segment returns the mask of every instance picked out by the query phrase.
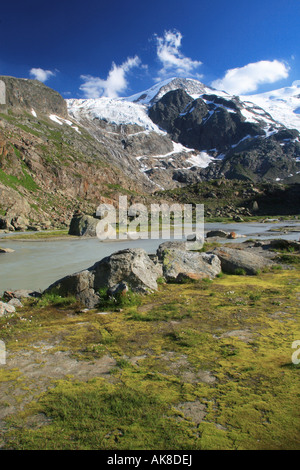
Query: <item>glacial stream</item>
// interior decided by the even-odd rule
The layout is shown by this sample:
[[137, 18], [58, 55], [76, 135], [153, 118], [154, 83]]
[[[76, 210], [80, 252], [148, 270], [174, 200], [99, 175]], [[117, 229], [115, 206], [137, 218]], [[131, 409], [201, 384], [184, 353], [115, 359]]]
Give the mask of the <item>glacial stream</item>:
[[[147, 240], [113, 241], [101, 242], [97, 239], [74, 238], [74, 240], [67, 239], [34, 241], [30, 240], [9, 240], [9, 235], [0, 235], [0, 247], [15, 249], [14, 253], [0, 254], [0, 294], [5, 290], [28, 289], [41, 291], [60, 278], [92, 266], [96, 262], [116, 251], [131, 247], [139, 247], [144, 249], [149, 253], [155, 253], [158, 246], [166, 240]], [[240, 237], [234, 240], [218, 239], [219, 242], [241, 242], [251, 238], [263, 239], [274, 238], [283, 238], [293, 240], [300, 240], [300, 221], [283, 221], [281, 222], [255, 223], [232, 223], [228, 224], [218, 223], [205, 223], [205, 233], [211, 230], [220, 229], [228, 232], [233, 231]], [[294, 231], [286, 232], [285, 227], [293, 228]], [[276, 230], [280, 228], [284, 229], [280, 233]]]

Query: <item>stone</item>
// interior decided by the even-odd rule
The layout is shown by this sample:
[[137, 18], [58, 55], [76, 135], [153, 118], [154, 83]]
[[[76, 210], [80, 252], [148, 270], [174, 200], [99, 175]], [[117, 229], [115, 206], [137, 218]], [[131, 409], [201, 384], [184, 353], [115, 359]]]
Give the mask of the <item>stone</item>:
[[88, 215], [81, 215], [76, 213], [74, 214], [69, 227], [69, 235], [81, 236], [92, 237], [97, 237], [96, 228], [99, 222], [99, 219], [93, 217]]
[[221, 272], [221, 264], [219, 258], [213, 254], [203, 253], [195, 251], [185, 250], [185, 243], [179, 243], [167, 242], [161, 245], [160, 245], [157, 251], [157, 256], [162, 263], [163, 275], [167, 281], [176, 280], [180, 273], [187, 274], [194, 274], [201, 275], [201, 277], [207, 277], [211, 279]]
[[230, 239], [236, 239], [237, 237], [236, 233], [233, 231], [231, 232], [230, 233], [228, 237]]
[[134, 249], [127, 249], [116, 252], [97, 263], [91, 268], [95, 275], [95, 288], [98, 289], [106, 286], [110, 288], [122, 281], [127, 283], [130, 288], [135, 292], [146, 293], [150, 291], [157, 290], [157, 279], [162, 276], [162, 266], [154, 263], [147, 254], [145, 250], [138, 248]]
[[7, 314], [11, 314], [16, 312], [16, 310], [14, 306], [4, 302], [0, 301], [0, 317], [5, 315]]
[[45, 292], [49, 292], [54, 289], [61, 296], [74, 295], [85, 307], [90, 308], [96, 307], [100, 299], [98, 292], [100, 288], [107, 288], [113, 291], [117, 288], [121, 288], [124, 283], [134, 292], [145, 294], [157, 290], [157, 279], [162, 276], [162, 268], [160, 264], [155, 264], [150, 258], [145, 250], [137, 248], [135, 249], [127, 249], [119, 251], [103, 259], [96, 263], [88, 269], [65, 277], [57, 281], [46, 289]]
[[89, 270], [83, 270], [83, 271], [69, 275], [57, 281], [48, 287], [44, 292], [51, 292], [53, 289], [58, 294], [64, 297], [69, 296], [75, 296], [77, 300], [88, 308], [92, 308], [96, 306], [99, 302], [99, 297], [96, 293], [94, 289], [94, 274]]
[[41, 293], [31, 290], [19, 289], [21, 290], [9, 291], [5, 291], [3, 295], [3, 298], [8, 301], [14, 298], [21, 300], [23, 298], [36, 298], [41, 296]]
[[212, 230], [208, 232], [207, 232], [206, 236], [207, 238], [214, 237], [228, 238], [229, 234], [230, 233], [222, 230]]
[[29, 220], [21, 216], [17, 216], [13, 218], [12, 217], [11, 223], [16, 231], [25, 231], [27, 228], [29, 224]]
[[22, 308], [23, 306], [23, 305], [20, 300], [16, 298], [11, 298], [13, 299], [9, 300], [8, 305], [10, 305], [16, 308]]
[[8, 248], [0, 248], [0, 253], [13, 253], [15, 250]]
[[241, 270], [245, 271], [246, 274], [253, 275], [257, 274], [260, 270], [268, 266], [273, 265], [272, 261], [266, 258], [245, 250], [228, 248], [229, 247], [219, 247], [221, 248], [216, 248], [211, 252], [219, 258], [221, 263], [222, 271], [226, 273], [234, 274]]

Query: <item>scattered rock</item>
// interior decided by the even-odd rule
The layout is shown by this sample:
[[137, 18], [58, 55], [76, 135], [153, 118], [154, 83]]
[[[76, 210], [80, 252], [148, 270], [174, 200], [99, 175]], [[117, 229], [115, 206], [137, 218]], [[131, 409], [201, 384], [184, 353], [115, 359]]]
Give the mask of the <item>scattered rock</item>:
[[220, 337], [221, 338], [235, 337], [246, 343], [248, 343], [252, 341], [253, 335], [250, 330], [246, 329], [242, 330], [233, 330], [222, 334]]
[[32, 290], [28, 290], [22, 289], [21, 290], [9, 291], [5, 291], [3, 294], [3, 298], [7, 301], [9, 301], [14, 298], [20, 300], [24, 298], [36, 298], [41, 296], [41, 293]]

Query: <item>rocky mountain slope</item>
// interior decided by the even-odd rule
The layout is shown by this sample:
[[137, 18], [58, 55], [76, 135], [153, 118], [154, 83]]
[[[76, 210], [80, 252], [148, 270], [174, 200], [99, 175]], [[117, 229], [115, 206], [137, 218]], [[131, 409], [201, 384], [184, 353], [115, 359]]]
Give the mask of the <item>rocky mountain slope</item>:
[[[68, 225], [76, 208], [91, 214], [101, 202], [115, 202], [120, 192], [129, 195], [132, 201], [149, 202], [159, 190], [178, 188], [219, 178], [244, 180], [252, 182], [293, 183], [299, 181], [299, 167], [300, 153], [299, 130], [290, 128], [288, 118], [293, 112], [297, 123], [297, 104], [299, 100], [296, 84], [290, 93], [284, 92], [289, 98], [281, 121], [254, 103], [212, 89], [195, 80], [178, 78], [166, 80], [147, 90], [127, 98], [111, 99], [65, 100], [55, 91], [37, 81], [2, 76], [0, 83], [0, 228], [18, 229], [36, 224], [42, 227]], [[263, 101], [275, 103], [270, 96]]]
[[[113, 202], [120, 192], [133, 197], [148, 194], [152, 187], [147, 178], [140, 175], [139, 179], [133, 178], [131, 167], [138, 164], [133, 160], [126, 165], [125, 160], [114, 145], [110, 145], [109, 138], [104, 142], [95, 139], [88, 131], [69, 117], [65, 100], [56, 92], [37, 81], [18, 79], [11, 77], [0, 77], [0, 83], [5, 84], [4, 91], [0, 97], [0, 229], [29, 227], [34, 223], [45, 228], [51, 225], [58, 226], [68, 226], [74, 210], [79, 207], [85, 212], [92, 213], [100, 202]], [[19, 220], [12, 223], [13, 217]]]
[[[87, 127], [97, 137], [96, 125], [102, 134], [113, 132], [120, 139], [121, 133], [125, 156], [127, 152], [139, 162], [140, 171], [146, 175], [157, 187], [165, 189], [214, 178], [246, 179], [252, 181], [284, 181], [292, 177], [294, 182], [298, 180], [300, 154], [299, 127], [294, 129], [289, 124], [296, 123], [298, 118], [289, 104], [280, 122], [268, 112], [247, 97], [247, 101], [210, 88], [195, 80], [175, 78], [162, 82], [143, 92], [124, 99], [67, 100], [68, 109], [71, 116]], [[294, 105], [300, 101], [294, 90]], [[292, 113], [295, 117], [294, 122], [286, 117]]]

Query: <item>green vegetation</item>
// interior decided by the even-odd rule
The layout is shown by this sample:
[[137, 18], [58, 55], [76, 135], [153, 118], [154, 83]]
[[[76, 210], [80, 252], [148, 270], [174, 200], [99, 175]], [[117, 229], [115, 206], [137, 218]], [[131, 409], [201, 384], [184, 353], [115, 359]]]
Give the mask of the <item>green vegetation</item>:
[[27, 234], [13, 234], [9, 236], [9, 240], [28, 240], [49, 239], [65, 237], [69, 237], [70, 239], [74, 238], [74, 236], [68, 235], [68, 230], [57, 230], [53, 231], [49, 230], [51, 231], [45, 231]]
[[[16, 412], [5, 419], [4, 448], [15, 449], [175, 449], [194, 450], [241, 449], [300, 449], [300, 428], [297, 412], [299, 400], [299, 365], [292, 363], [292, 343], [300, 338], [299, 317], [300, 288], [298, 264], [294, 268], [260, 273], [256, 276], [223, 275], [210, 282], [201, 281], [189, 284], [161, 284], [158, 292], [145, 296], [139, 296], [138, 302], [129, 302], [116, 312], [115, 305], [105, 304], [107, 315], [99, 314], [103, 308], [89, 311], [81, 310], [74, 298], [60, 298], [53, 293], [27, 302], [24, 308], [8, 318], [0, 317], [1, 337], [13, 357], [17, 353], [20, 358], [35, 357], [35, 376], [26, 376], [26, 367], [11, 368], [9, 364], [0, 368], [0, 381], [7, 394], [2, 395], [3, 403], [11, 407], [15, 395]], [[51, 378], [51, 360], [58, 367], [57, 361], [62, 354], [64, 359], [63, 366], [65, 377], [57, 381], [54, 387]], [[32, 391], [39, 383], [38, 367], [42, 376], [48, 377], [49, 390], [38, 396], [33, 396]], [[68, 374], [68, 364], [73, 359], [78, 361], [76, 367]], [[16, 411], [24, 398], [28, 404], [22, 410]], [[39, 357], [36, 352], [38, 347], [47, 347]], [[109, 364], [106, 372], [101, 373], [101, 366]], [[105, 301], [106, 291], [101, 293]]]
[[11, 187], [14, 189], [18, 190], [19, 186], [21, 186], [30, 191], [36, 191], [40, 188], [39, 187], [30, 174], [29, 174], [27, 169], [23, 166], [22, 171], [22, 175], [18, 177], [18, 176], [11, 175], [5, 172], [0, 168], [0, 182], [7, 186]]
[[141, 296], [135, 293], [130, 289], [123, 295], [122, 293], [118, 293], [113, 296], [109, 296], [107, 287], [99, 290], [100, 301], [99, 304], [99, 308], [110, 309], [118, 309], [122, 307], [133, 305], [139, 305], [141, 302]]

